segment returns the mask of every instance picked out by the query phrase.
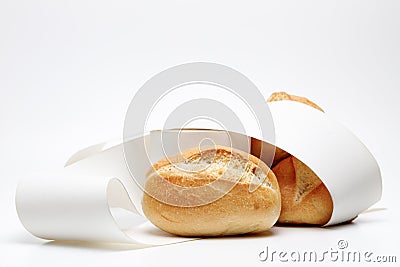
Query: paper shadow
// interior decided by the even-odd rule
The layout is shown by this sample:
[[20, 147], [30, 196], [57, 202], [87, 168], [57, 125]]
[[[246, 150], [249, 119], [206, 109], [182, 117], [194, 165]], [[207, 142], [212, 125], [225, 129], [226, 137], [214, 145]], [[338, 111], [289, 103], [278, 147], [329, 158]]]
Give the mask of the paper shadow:
[[113, 251], [122, 251], [137, 250], [152, 247], [154, 246], [149, 245], [136, 244], [120, 243], [114, 243], [98, 242], [76, 241], [48, 241], [50, 242], [43, 243], [42, 246], [53, 247], [67, 248], [76, 249], [88, 249], [92, 250]]

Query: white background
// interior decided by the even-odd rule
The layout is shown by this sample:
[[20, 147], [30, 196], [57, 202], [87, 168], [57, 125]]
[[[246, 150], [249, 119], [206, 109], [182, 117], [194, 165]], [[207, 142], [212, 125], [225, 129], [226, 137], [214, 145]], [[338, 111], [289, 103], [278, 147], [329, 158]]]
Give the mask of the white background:
[[[349, 249], [372, 252], [384, 255], [396, 255], [399, 263], [398, 244], [400, 240], [397, 226], [398, 212], [398, 170], [400, 95], [400, 1], [394, 1], [169, 1], [18, 1], [0, 0], [0, 211], [0, 266], [78, 266], [86, 264], [101, 266], [179, 265], [204, 266], [217, 262], [225, 265], [267, 265], [258, 260], [258, 253], [268, 245], [272, 249], [325, 251], [336, 247], [337, 240], [348, 240]], [[153, 75], [171, 66], [191, 61], [209, 61], [228, 65], [248, 76], [267, 98], [273, 91], [282, 90], [309, 97], [358, 135], [376, 157], [380, 165], [384, 182], [384, 196], [376, 207], [385, 209], [360, 215], [353, 224], [324, 229], [308, 228], [274, 227], [267, 236], [237, 237], [202, 240], [167, 246], [136, 250], [128, 246], [115, 246], [45, 242], [28, 234], [19, 223], [14, 206], [14, 195], [17, 181], [33, 170], [62, 166], [69, 155], [85, 146], [121, 136], [125, 111], [136, 90]]]

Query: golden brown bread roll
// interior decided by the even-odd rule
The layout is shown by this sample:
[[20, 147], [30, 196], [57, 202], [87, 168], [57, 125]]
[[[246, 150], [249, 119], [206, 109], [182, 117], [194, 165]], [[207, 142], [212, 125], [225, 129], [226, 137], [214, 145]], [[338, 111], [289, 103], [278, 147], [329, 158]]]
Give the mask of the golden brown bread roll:
[[[272, 165], [272, 169], [276, 176], [280, 187], [282, 203], [282, 207], [280, 216], [278, 220], [279, 223], [304, 224], [322, 225], [328, 222], [331, 216], [333, 209], [333, 203], [329, 192], [326, 187], [315, 173], [303, 163], [285, 151], [277, 147], [275, 151], [275, 156]], [[286, 100], [290, 100], [303, 103], [313, 107], [323, 112], [319, 106], [306, 98], [288, 94], [284, 92], [275, 92], [268, 98], [267, 102]], [[251, 149], [251, 153], [258, 157], [261, 150], [262, 142], [252, 138]]]
[[277, 164], [273, 169], [274, 172], [278, 180], [281, 193], [282, 203], [282, 207], [280, 216], [278, 220], [279, 223], [302, 224], [307, 224], [322, 225], [328, 222], [331, 216], [333, 209], [333, 203], [329, 192], [325, 186], [315, 173], [297, 158], [290, 156]]
[[[148, 179], [145, 186], [145, 192], [142, 203], [145, 216], [155, 225], [166, 232], [183, 236], [211, 236], [230, 235], [261, 232], [266, 230], [273, 226], [279, 217], [281, 205], [279, 186], [275, 176], [265, 164], [257, 158], [244, 152], [220, 146], [209, 148], [200, 152], [197, 148], [190, 149], [168, 159], [163, 159], [156, 163], [149, 171], [147, 175]], [[199, 200], [212, 199], [218, 191], [211, 184], [214, 180], [226, 185], [233, 186], [232, 190], [215, 201], [197, 206], [191, 205]], [[252, 192], [249, 191], [250, 185], [257, 180], [263, 180], [260, 186]], [[167, 186], [167, 182], [184, 187], [190, 190], [174, 190]], [[204, 186], [203, 190], [190, 192], [191, 189], [198, 188]], [[180, 205], [166, 204], [171, 201]]]

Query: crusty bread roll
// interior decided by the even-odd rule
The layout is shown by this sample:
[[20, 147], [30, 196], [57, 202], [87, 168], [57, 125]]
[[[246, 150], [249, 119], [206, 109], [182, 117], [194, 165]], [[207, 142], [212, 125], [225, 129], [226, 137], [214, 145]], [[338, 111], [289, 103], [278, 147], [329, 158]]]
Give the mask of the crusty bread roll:
[[297, 158], [290, 156], [277, 164], [273, 169], [273, 171], [278, 179], [282, 200], [282, 207], [280, 216], [278, 220], [279, 223], [300, 224], [304, 224], [325, 225], [329, 220], [333, 210], [333, 203], [329, 192], [325, 186], [315, 173]]
[[[155, 225], [166, 232], [183, 236], [212, 236], [231, 235], [261, 232], [266, 230], [273, 226], [279, 217], [281, 205], [279, 186], [273, 172], [259, 159], [244, 152], [220, 146], [200, 150], [196, 148], [187, 150], [176, 156], [160, 160], [149, 170], [145, 187], [145, 193], [142, 201], [144, 214]], [[234, 186], [231, 190], [216, 200], [208, 203], [217, 193], [221, 193], [221, 188], [215, 188], [211, 183], [217, 181], [224, 185]], [[168, 186], [169, 183], [184, 187], [185, 190], [176, 190]], [[264, 181], [251, 193], [249, 189], [259, 181]], [[198, 200], [204, 204], [196, 206], [191, 204], [198, 203]], [[171, 201], [179, 205], [170, 205]], [[195, 190], [203, 186], [201, 190]]]
[[[305, 224], [322, 225], [328, 222], [331, 216], [333, 209], [333, 204], [331, 196], [328, 190], [316, 174], [312, 170], [299, 160], [291, 155], [287, 152], [277, 147], [275, 151], [275, 156], [272, 165], [272, 169], [277, 178], [280, 187], [282, 203], [282, 207], [280, 216], [278, 220], [279, 223], [298, 224]], [[300, 102], [313, 107], [323, 112], [322, 108], [306, 98], [298, 96], [291, 95], [284, 92], [275, 92], [268, 98], [267, 102], [275, 101], [288, 100]], [[261, 150], [261, 146], [266, 144], [256, 139], [252, 138], [251, 149], [252, 154], [258, 157]]]

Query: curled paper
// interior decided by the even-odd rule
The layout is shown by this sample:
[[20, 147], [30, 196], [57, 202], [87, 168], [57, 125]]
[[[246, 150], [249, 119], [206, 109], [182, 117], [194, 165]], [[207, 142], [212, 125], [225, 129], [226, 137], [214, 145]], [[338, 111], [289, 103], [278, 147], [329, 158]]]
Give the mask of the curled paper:
[[275, 145], [291, 154], [302, 161], [315, 172], [325, 185], [331, 194], [334, 208], [330, 219], [324, 226], [332, 225], [348, 221], [352, 219], [375, 203], [381, 198], [382, 190], [382, 181], [379, 167], [374, 157], [360, 140], [344, 126], [333, 119], [326, 114], [304, 104], [292, 101], [279, 101], [268, 103], [274, 120], [276, 135]]
[[[142, 245], [162, 245], [191, 240], [187, 238], [183, 238], [171, 235], [158, 229], [145, 219], [141, 213], [140, 202], [142, 191], [133, 181], [126, 167], [123, 155], [123, 147], [121, 143], [108, 148], [108, 144], [100, 144], [88, 148], [76, 154], [68, 161], [69, 165], [64, 168], [53, 172], [39, 173], [20, 182], [17, 189], [16, 198], [16, 205], [19, 217], [25, 228], [34, 235], [41, 238], [51, 240], [70, 240], [104, 242], [128, 243]], [[133, 138], [132, 143], [146, 141], [148, 136]], [[117, 215], [123, 215], [125, 221], [119, 221]]]
[[[105, 143], [93, 146], [79, 152], [69, 159], [66, 167], [52, 173], [40, 174], [20, 182], [16, 194], [16, 204], [19, 217], [25, 228], [34, 235], [48, 240], [71, 240], [113, 242], [123, 242], [136, 244], [159, 245], [186, 241], [191, 239], [171, 235], [160, 230], [144, 218], [141, 206], [143, 192], [141, 188], [145, 180], [145, 174], [151, 166], [152, 162], [176, 152], [174, 148], [165, 150], [162, 146], [160, 131], [156, 131], [131, 139], [127, 147], [133, 151], [140, 170], [137, 177], [132, 177], [125, 161], [123, 144], [109, 144]], [[268, 102], [274, 120], [276, 141], [274, 145], [292, 154], [310, 167], [327, 187], [332, 197], [334, 209], [331, 218], [327, 225], [332, 225], [350, 220], [379, 200], [381, 196], [382, 188], [381, 176], [377, 162], [365, 146], [350, 131], [327, 115], [303, 104], [290, 101]], [[250, 137], [239, 133], [228, 132], [230, 138], [226, 138], [226, 132], [209, 129], [180, 129], [180, 149], [198, 146], [200, 140], [205, 137], [212, 139], [216, 145], [230, 146], [245, 151], [250, 151]], [[129, 222], [125, 225], [117, 220], [116, 211], [124, 211], [130, 213]], [[151, 151], [145, 151], [143, 143], [147, 144]], [[268, 145], [268, 149], [274, 146]]]

